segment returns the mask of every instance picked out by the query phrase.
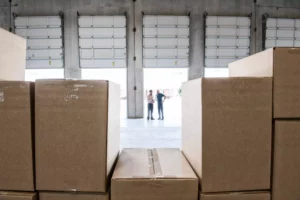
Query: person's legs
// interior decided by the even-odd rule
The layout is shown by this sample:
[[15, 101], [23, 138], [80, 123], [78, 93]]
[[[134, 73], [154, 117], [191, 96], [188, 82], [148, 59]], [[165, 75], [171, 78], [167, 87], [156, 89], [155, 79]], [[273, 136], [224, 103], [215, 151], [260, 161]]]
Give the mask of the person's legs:
[[164, 120], [164, 114], [163, 105], [162, 103], [160, 109], [161, 107], [161, 117], [162, 115], [161, 119]]
[[150, 104], [151, 108], [150, 111], [151, 109], [151, 119], [153, 120], [154, 119], [153, 116], [153, 104]]
[[151, 109], [150, 107], [150, 104], [148, 102], [148, 114], [147, 118], [149, 121]]
[[160, 106], [159, 102], [158, 104], [158, 111], [159, 121], [161, 119]]

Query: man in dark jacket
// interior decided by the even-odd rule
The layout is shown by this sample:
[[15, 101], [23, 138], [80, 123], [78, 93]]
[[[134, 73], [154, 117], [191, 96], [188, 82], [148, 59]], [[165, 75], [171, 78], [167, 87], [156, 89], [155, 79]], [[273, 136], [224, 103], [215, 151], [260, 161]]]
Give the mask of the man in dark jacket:
[[163, 104], [166, 98], [167, 97], [163, 94], [159, 92], [161, 91], [157, 90], [157, 94], [156, 96], [158, 107], [159, 120], [164, 120], [164, 117]]

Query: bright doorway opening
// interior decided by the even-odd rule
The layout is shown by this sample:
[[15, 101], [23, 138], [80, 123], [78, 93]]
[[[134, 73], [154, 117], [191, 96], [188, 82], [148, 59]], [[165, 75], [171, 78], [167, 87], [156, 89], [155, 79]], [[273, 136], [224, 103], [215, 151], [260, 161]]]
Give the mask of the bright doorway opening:
[[26, 69], [25, 72], [25, 80], [28, 81], [33, 81], [33, 82], [38, 79], [63, 79], [64, 77], [64, 69], [62, 68], [60, 69]]
[[[182, 115], [181, 110], [181, 104], [182, 100], [181, 97], [181, 93], [182, 83], [188, 80], [188, 68], [164, 69], [156, 69], [150, 68], [152, 69], [144, 69], [144, 96], [145, 104], [144, 108], [145, 118], [147, 118], [148, 112], [148, 107], [147, 96], [150, 90], [154, 91], [153, 92], [154, 96], [156, 96], [157, 90], [164, 94], [167, 98], [164, 104], [164, 114], [165, 118], [164, 123], [165, 126], [172, 126], [181, 127], [181, 119]], [[153, 117], [158, 120], [158, 106], [156, 101], [154, 105]]]
[[121, 68], [119, 69], [82, 69], [81, 72], [82, 79], [91, 80], [106, 80], [111, 81], [115, 83], [120, 84], [121, 90], [121, 100], [120, 98], [121, 104], [121, 112], [120, 110], [121, 119], [126, 119], [127, 117], [127, 69]]

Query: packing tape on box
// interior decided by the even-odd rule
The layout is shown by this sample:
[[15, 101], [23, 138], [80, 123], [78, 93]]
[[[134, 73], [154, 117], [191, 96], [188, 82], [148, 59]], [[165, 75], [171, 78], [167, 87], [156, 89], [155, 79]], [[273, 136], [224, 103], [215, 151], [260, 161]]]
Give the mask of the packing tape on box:
[[[168, 174], [163, 174], [161, 167], [161, 165], [158, 153], [156, 149], [147, 149], [148, 158], [149, 174], [148, 176], [132, 176], [133, 178], [146, 179], [155, 179], [160, 178], [169, 179], [167, 178], [172, 179], [177, 178], [177, 176], [176, 175]], [[174, 167], [176, 167], [175, 165]]]
[[176, 176], [174, 175], [169, 175], [163, 174], [161, 167], [161, 165], [158, 153], [156, 149], [147, 149], [148, 154], [149, 170], [149, 176], [143, 178], [151, 178], [155, 179], [160, 178], [176, 178]]

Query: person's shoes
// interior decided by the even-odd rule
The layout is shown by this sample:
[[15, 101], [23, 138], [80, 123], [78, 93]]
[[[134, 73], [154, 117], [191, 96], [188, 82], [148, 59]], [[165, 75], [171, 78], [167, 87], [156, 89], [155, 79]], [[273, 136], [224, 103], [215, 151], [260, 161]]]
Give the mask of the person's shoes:
[[164, 120], [164, 116], [163, 118], [160, 120]]
[[161, 118], [158, 118], [158, 120], [161, 120]]
[[149, 120], [149, 117], [147, 117], [147, 120]]
[[151, 120], [156, 120], [153, 118], [151, 118]]

